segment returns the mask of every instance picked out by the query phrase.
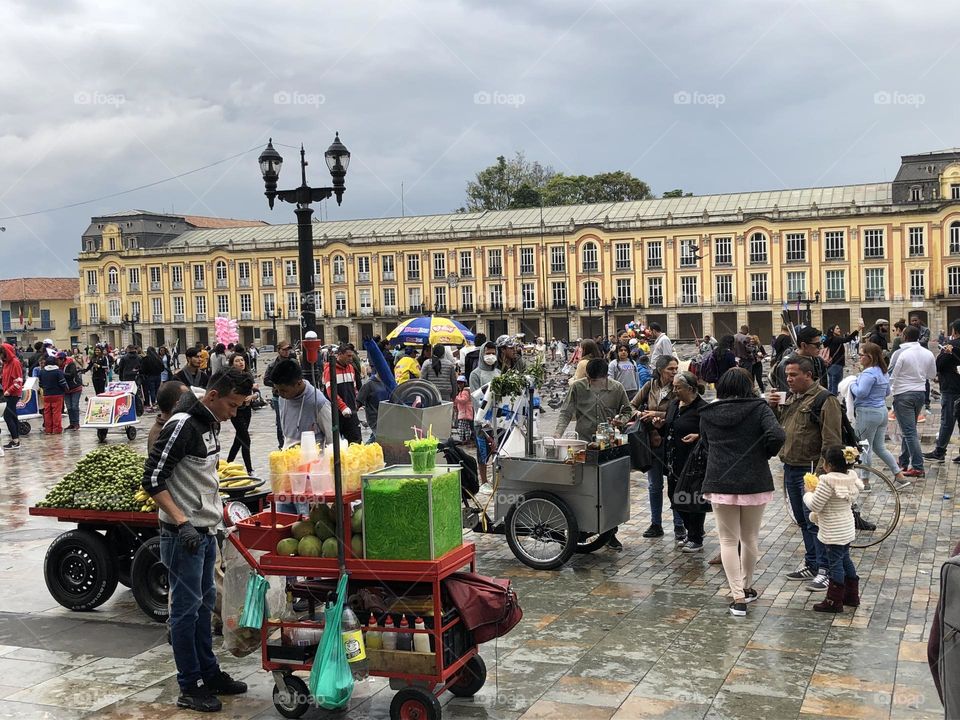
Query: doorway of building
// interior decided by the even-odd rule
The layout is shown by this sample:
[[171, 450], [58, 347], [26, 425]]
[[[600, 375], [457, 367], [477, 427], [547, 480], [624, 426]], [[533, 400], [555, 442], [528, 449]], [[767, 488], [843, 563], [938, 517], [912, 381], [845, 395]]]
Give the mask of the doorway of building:
[[715, 338], [719, 338], [728, 335], [734, 335], [738, 332], [737, 323], [737, 316], [736, 312], [715, 312], [713, 315], [713, 329], [712, 333]]
[[337, 325], [334, 329], [334, 333], [338, 343], [342, 344], [350, 342], [350, 338], [349, 327], [345, 325]]
[[750, 329], [751, 334], [757, 335], [760, 339], [761, 343], [768, 343], [774, 336], [774, 322], [776, 318], [776, 329], [779, 330], [780, 324], [780, 318], [775, 316], [771, 311], [748, 311], [747, 316], [747, 323]]
[[688, 339], [693, 340], [702, 338], [704, 333], [703, 324], [703, 314], [699, 313], [682, 313], [678, 314], [678, 324], [677, 339]]

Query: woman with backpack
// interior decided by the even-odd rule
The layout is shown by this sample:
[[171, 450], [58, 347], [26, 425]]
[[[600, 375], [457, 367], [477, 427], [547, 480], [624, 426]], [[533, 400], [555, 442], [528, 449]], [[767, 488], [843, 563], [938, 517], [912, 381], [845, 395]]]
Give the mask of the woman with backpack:
[[80, 402], [83, 386], [80, 367], [73, 357], [62, 352], [57, 357], [63, 362], [63, 371], [68, 388], [64, 396], [64, 404], [67, 410], [69, 422], [67, 430], [80, 430]]
[[731, 368], [737, 366], [736, 356], [733, 351], [734, 339], [733, 335], [726, 335], [721, 338], [716, 348], [710, 353], [705, 356], [700, 368], [701, 378], [707, 383], [716, 383], [723, 374]]
[[609, 378], [616, 380], [622, 385], [631, 398], [639, 389], [637, 368], [635, 363], [630, 356], [630, 350], [628, 346], [622, 344], [617, 346], [616, 351], [616, 358], [609, 362], [608, 371]]

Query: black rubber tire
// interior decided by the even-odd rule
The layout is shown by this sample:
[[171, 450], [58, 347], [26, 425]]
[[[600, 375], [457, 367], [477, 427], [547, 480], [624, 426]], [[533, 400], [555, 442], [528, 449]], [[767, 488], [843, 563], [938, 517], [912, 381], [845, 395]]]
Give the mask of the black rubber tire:
[[18, 430], [20, 435], [28, 435], [31, 430], [31, 426], [29, 422], [25, 421], [18, 421]]
[[286, 692], [292, 695], [292, 697], [284, 697], [278, 687], [274, 685], [272, 697], [276, 710], [283, 716], [287, 718], [300, 718], [309, 708], [311, 704], [311, 697], [306, 684], [301, 678], [293, 675], [285, 675], [284, 679], [286, 687]]
[[442, 711], [439, 701], [432, 693], [417, 687], [406, 687], [396, 693], [391, 703], [390, 710], [390, 720], [440, 720]]
[[429, 382], [421, 380], [410, 380], [396, 387], [391, 396], [390, 402], [396, 404], [407, 404], [408, 401], [412, 402], [415, 397], [419, 395], [422, 399], [422, 407], [431, 407], [441, 405], [441, 398], [436, 386]]
[[106, 441], [107, 435], [107, 430], [102, 428], [97, 428], [97, 434], [98, 440], [102, 443]]
[[160, 536], [153, 536], [144, 541], [134, 555], [130, 572], [131, 588], [137, 604], [149, 618], [157, 622], [167, 622], [169, 615], [167, 570], [160, 560]]
[[74, 611], [89, 611], [99, 606], [112, 596], [118, 584], [118, 569], [114, 558], [103, 536], [94, 531], [77, 529], [61, 534], [51, 544], [46, 553], [44, 564], [44, 579], [49, 592], [58, 603]]
[[129, 441], [134, 441], [137, 436], [137, 428], [133, 426], [128, 426], [125, 431], [126, 432], [126, 436]]
[[[578, 524], [575, 516], [567, 503], [552, 493], [540, 491], [534, 491], [523, 495], [519, 502], [511, 506], [505, 518], [505, 532], [508, 544], [511, 550], [518, 559], [528, 566], [535, 569], [546, 570], [559, 568], [569, 561], [576, 549], [579, 533]], [[566, 536], [563, 544], [557, 554], [549, 558], [539, 559], [532, 557], [524, 551], [520, 544], [514, 525], [516, 514], [527, 504], [535, 501], [551, 504], [559, 511], [563, 518]]]
[[616, 531], [614, 528], [594, 536], [589, 536], [593, 539], [578, 541], [575, 552], [579, 554], [586, 554], [591, 553], [605, 546]]
[[457, 677], [457, 682], [447, 688], [454, 696], [463, 698], [472, 697], [481, 690], [485, 683], [487, 674], [485, 663], [479, 655], [474, 655], [464, 666]]

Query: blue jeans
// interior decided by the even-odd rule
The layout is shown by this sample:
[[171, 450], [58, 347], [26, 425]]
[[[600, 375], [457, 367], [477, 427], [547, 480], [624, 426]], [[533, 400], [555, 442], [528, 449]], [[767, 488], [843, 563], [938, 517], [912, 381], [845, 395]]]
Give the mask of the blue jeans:
[[810, 511], [802, 500], [805, 491], [803, 477], [805, 473], [810, 471], [810, 466], [784, 465], [784, 486], [794, 519], [800, 527], [802, 534], [805, 553], [805, 563], [808, 568], [815, 573], [828, 567], [827, 558], [825, 547], [817, 538], [819, 528], [809, 520]]
[[[862, 459], [863, 465], [871, 466], [874, 453], [885, 463], [892, 474], [897, 475], [900, 471], [896, 460], [885, 445], [885, 438], [888, 421], [888, 415], [885, 407], [870, 407], [862, 406], [856, 408], [855, 425], [856, 432], [861, 439], [868, 441], [869, 446]], [[861, 472], [865, 480], [870, 480], [865, 472]]]
[[161, 384], [161, 376], [159, 375], [144, 376], [144, 382], [147, 405], [152, 406], [156, 405], [156, 401], [157, 393]]
[[849, 545], [832, 545], [825, 545], [828, 560], [829, 570], [829, 577], [835, 583], [843, 585], [846, 580], [859, 580], [856, 569], [849, 555]]
[[955, 403], [960, 399], [960, 395], [953, 393], [941, 392], [941, 415], [939, 431], [937, 436], [935, 450], [939, 453], [945, 453], [947, 447], [952, 433], [956, 417], [955, 412]]
[[214, 677], [219, 671], [219, 665], [213, 651], [211, 618], [214, 611], [217, 595], [214, 579], [217, 550], [216, 537], [212, 535], [205, 536], [197, 553], [193, 556], [183, 548], [176, 533], [162, 529], [160, 547], [161, 561], [167, 567], [171, 602], [170, 616], [168, 621], [179, 686], [183, 691], [195, 689], [201, 679]]
[[840, 364], [829, 365], [827, 369], [828, 391], [835, 396], [838, 396], [838, 386], [843, 377], [844, 371], [844, 366]]
[[[662, 525], [662, 517], [664, 490], [664, 468], [665, 464], [664, 455], [664, 444], [653, 450], [654, 456], [653, 466], [647, 472], [649, 501], [651, 512], [651, 524]], [[677, 511], [672, 510], [674, 529], [684, 530], [683, 519]]]
[[80, 404], [81, 392], [64, 395], [64, 403], [68, 414], [69, 424], [73, 426], [79, 426], [80, 420]]
[[905, 469], [910, 467], [921, 472], [924, 468], [921, 448], [916, 421], [924, 406], [924, 391], [908, 391], [894, 396], [893, 403], [893, 409], [902, 434], [902, 444], [899, 459], [900, 467]]

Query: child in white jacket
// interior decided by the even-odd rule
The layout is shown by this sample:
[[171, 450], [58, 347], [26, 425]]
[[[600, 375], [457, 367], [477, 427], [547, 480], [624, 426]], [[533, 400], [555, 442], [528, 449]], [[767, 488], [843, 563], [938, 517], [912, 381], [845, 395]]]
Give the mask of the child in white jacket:
[[818, 539], [826, 548], [829, 570], [829, 584], [825, 600], [815, 605], [814, 610], [818, 612], [841, 613], [845, 604], [851, 607], [859, 607], [859, 578], [849, 554], [849, 547], [855, 536], [855, 525], [852, 507], [864, 486], [861, 480], [849, 467], [842, 446], [830, 446], [824, 453], [824, 474], [818, 477], [810, 476], [803, 502], [811, 509], [810, 522], [819, 525]]

